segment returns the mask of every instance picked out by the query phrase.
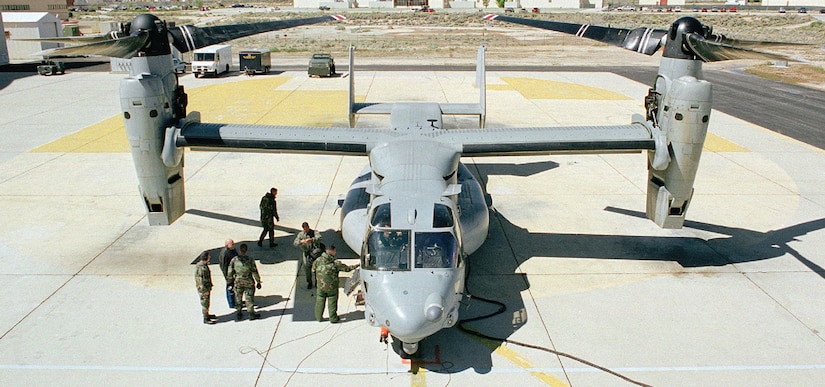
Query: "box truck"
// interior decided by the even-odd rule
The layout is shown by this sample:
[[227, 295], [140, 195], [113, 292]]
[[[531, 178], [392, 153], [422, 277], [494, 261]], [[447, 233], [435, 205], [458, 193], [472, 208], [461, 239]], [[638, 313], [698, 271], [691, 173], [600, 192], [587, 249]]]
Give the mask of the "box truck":
[[224, 72], [228, 72], [232, 61], [231, 45], [212, 45], [195, 50], [193, 54], [193, 60], [191, 65], [192, 71], [196, 78], [205, 75], [217, 76]]

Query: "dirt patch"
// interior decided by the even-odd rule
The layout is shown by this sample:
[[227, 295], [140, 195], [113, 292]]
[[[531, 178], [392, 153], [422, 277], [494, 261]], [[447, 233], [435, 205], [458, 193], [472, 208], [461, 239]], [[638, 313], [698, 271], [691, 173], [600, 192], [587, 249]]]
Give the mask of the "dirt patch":
[[759, 64], [744, 69], [745, 72], [768, 79], [789, 83], [824, 89], [823, 84], [823, 80], [825, 80], [825, 68], [804, 64], [792, 64], [788, 67], [780, 67], [769, 64]]

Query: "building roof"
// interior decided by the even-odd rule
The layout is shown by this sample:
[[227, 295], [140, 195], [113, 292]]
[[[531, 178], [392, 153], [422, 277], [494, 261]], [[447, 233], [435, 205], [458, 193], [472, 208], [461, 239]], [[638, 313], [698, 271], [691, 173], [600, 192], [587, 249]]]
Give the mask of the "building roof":
[[47, 12], [3, 12], [2, 17], [3, 21], [7, 24], [14, 23], [34, 23], [44, 21], [58, 21], [57, 17]]

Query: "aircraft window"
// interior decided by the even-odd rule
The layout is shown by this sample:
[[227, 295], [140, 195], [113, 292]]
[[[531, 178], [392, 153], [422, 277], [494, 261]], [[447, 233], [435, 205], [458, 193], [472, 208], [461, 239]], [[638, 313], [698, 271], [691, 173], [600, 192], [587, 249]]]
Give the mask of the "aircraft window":
[[367, 245], [367, 252], [366, 269], [373, 270], [410, 270], [410, 232], [407, 230], [379, 230], [370, 233]]
[[371, 223], [372, 226], [383, 227], [391, 227], [391, 207], [389, 203], [377, 206], [373, 213]]
[[447, 206], [442, 204], [435, 204], [434, 208], [433, 219], [433, 228], [439, 228], [452, 227], [454, 223], [451, 209]]
[[434, 232], [430, 233], [416, 233], [415, 238], [415, 268], [454, 268], [457, 264], [457, 242], [454, 236], [449, 232]]

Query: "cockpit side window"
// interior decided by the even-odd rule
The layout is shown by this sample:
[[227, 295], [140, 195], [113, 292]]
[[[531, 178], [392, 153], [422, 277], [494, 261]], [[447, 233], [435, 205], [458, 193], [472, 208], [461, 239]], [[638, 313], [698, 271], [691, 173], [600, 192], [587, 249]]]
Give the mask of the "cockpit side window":
[[455, 237], [449, 232], [431, 232], [427, 233], [415, 233], [415, 268], [455, 268], [457, 264], [457, 242]]
[[365, 269], [372, 270], [410, 270], [410, 262], [411, 258], [410, 249], [410, 230], [388, 230], [377, 230], [370, 233], [367, 243], [367, 252], [365, 262]]
[[375, 227], [391, 227], [391, 204], [387, 203], [377, 206], [373, 213], [371, 221], [371, 225]]
[[437, 203], [434, 205], [433, 220], [433, 228], [443, 228], [452, 227], [454, 223], [451, 209], [447, 206], [442, 204]]

